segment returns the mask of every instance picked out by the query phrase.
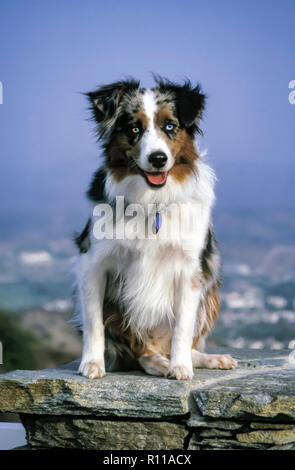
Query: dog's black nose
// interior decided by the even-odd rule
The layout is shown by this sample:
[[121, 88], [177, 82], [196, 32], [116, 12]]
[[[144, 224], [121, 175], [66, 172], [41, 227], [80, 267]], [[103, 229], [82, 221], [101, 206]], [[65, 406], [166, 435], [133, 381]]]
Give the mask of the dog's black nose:
[[158, 169], [162, 168], [165, 164], [167, 162], [168, 158], [165, 153], [158, 151], [156, 151], [149, 155], [148, 159], [152, 166]]

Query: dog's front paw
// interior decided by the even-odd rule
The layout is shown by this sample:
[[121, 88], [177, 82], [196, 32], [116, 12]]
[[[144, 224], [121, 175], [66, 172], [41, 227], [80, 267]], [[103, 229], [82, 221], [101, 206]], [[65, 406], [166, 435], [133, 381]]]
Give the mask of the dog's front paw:
[[84, 361], [82, 360], [80, 365], [79, 368], [79, 373], [86, 377], [90, 379], [94, 379], [101, 378], [105, 375], [105, 365], [103, 360], [98, 360]]
[[170, 369], [168, 373], [168, 378], [170, 378], [180, 380], [185, 380], [192, 379], [193, 377], [193, 371], [192, 366], [187, 365], [183, 364], [179, 364], [172, 367]]

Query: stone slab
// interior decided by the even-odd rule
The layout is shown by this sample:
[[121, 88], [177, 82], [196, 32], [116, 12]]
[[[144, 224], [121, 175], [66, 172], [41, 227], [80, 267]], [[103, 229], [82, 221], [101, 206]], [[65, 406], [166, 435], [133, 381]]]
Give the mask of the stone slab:
[[183, 449], [188, 432], [184, 424], [180, 424], [171, 422], [159, 421], [102, 420], [97, 418], [85, 417], [62, 416], [60, 417], [54, 416], [28, 415], [22, 415], [23, 424], [26, 428], [28, 444], [33, 448], [59, 448], [97, 450], [162, 450]]
[[254, 374], [249, 374], [206, 387], [203, 387], [200, 391], [196, 389], [192, 391], [193, 396], [201, 415], [214, 418], [229, 419], [255, 419], [278, 418], [294, 420], [295, 416], [295, 368], [284, 369], [280, 367], [272, 370], [264, 370]]
[[79, 360], [58, 368], [38, 371], [14, 371], [0, 376], [0, 411], [44, 415], [60, 415], [108, 417], [148, 419], [158, 419], [190, 416], [190, 426], [202, 417], [224, 420], [238, 420], [250, 416], [252, 421], [281, 416], [293, 420], [295, 416], [295, 365], [289, 361], [290, 351], [226, 350], [219, 348], [207, 352], [232, 354], [238, 361], [238, 368], [232, 371], [196, 369], [193, 380], [183, 381], [170, 380], [165, 378], [149, 376], [140, 371], [109, 373], [101, 379], [89, 380], [77, 374]]

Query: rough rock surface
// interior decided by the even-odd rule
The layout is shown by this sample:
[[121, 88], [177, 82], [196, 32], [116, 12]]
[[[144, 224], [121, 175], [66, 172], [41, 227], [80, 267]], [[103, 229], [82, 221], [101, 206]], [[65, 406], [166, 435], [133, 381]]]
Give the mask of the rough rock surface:
[[137, 371], [126, 373], [121, 372], [108, 374], [101, 379], [90, 380], [77, 374], [79, 359], [65, 366], [55, 369], [50, 369], [39, 371], [16, 371], [0, 376], [0, 402], [1, 410], [13, 412], [56, 415], [68, 414], [73, 415], [87, 415], [98, 416], [155, 418], [182, 415], [188, 412], [187, 397], [192, 385], [189, 381], [172, 381], [162, 378], [149, 376]]
[[92, 450], [98, 449], [103, 450], [131, 450], [135, 449], [142, 450], [159, 450], [182, 449], [184, 441], [188, 435], [188, 431], [184, 424], [173, 423], [162, 421], [144, 421], [104, 420], [88, 417], [79, 418], [81, 417], [65, 416], [59, 417], [47, 416], [23, 415], [22, 418], [23, 423], [27, 430], [27, 438], [31, 446], [37, 447], [72, 448], [76, 448], [81, 449], [86, 448]]
[[178, 448], [201, 449], [267, 448], [272, 449], [293, 449], [295, 445], [295, 365], [289, 351], [228, 350], [238, 361], [238, 369], [231, 371], [198, 369], [192, 381], [178, 381], [148, 376], [139, 371], [107, 374], [103, 379], [89, 380], [77, 374], [79, 360], [59, 368], [39, 371], [16, 371], [0, 376], [0, 411], [20, 413], [27, 432], [28, 444], [37, 447], [71, 447], [97, 449], [168, 449]]

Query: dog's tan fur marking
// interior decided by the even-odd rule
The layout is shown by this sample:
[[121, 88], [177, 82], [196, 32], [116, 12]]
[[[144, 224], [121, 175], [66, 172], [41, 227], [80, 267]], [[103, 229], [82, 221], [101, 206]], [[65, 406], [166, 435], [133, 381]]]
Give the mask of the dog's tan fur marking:
[[170, 106], [160, 106], [155, 116], [154, 121], [155, 125], [159, 127], [161, 130], [164, 126], [167, 121], [174, 123], [177, 125], [178, 123], [176, 120], [174, 115]]
[[164, 106], [160, 106], [154, 118], [155, 124], [161, 131], [162, 135], [170, 149], [172, 154], [175, 159], [175, 163], [173, 167], [170, 171], [170, 174], [174, 180], [180, 183], [184, 181], [194, 170], [194, 163], [199, 157], [196, 151], [192, 137], [187, 133], [185, 129], [176, 128], [175, 133], [170, 139], [163, 130], [163, 128], [166, 122], [170, 122], [178, 126], [179, 124], [173, 113], [172, 107], [168, 105]]
[[111, 141], [108, 147], [107, 152], [108, 158], [106, 163], [106, 167], [110, 170], [110, 172], [113, 176], [116, 182], [119, 182], [129, 175], [133, 174], [137, 174], [136, 168], [133, 168], [128, 165], [128, 160], [127, 156], [128, 152], [135, 152], [135, 149], [130, 146], [125, 135], [122, 133], [118, 133]]
[[136, 357], [151, 355], [157, 353], [168, 355], [170, 351], [170, 347], [171, 335], [167, 334], [167, 331], [160, 328], [154, 329], [152, 332], [148, 331], [144, 338], [138, 338], [134, 332], [129, 328], [124, 327], [123, 315], [117, 306], [108, 304], [104, 308], [104, 326], [109, 329], [112, 334], [118, 335], [124, 337], [130, 345], [130, 347]]
[[143, 129], [145, 129], [147, 128], [149, 124], [149, 120], [147, 116], [143, 110], [139, 110], [138, 112], [134, 114], [134, 122], [139, 121], [140, 121], [143, 127]]
[[171, 177], [176, 181], [180, 183], [184, 181], [187, 177], [193, 173], [194, 169], [194, 162], [199, 158], [194, 145], [192, 138], [188, 135], [186, 131], [182, 129], [178, 131], [175, 139], [167, 139], [169, 140], [168, 144], [170, 147], [175, 159], [175, 163], [173, 167], [170, 172]]

